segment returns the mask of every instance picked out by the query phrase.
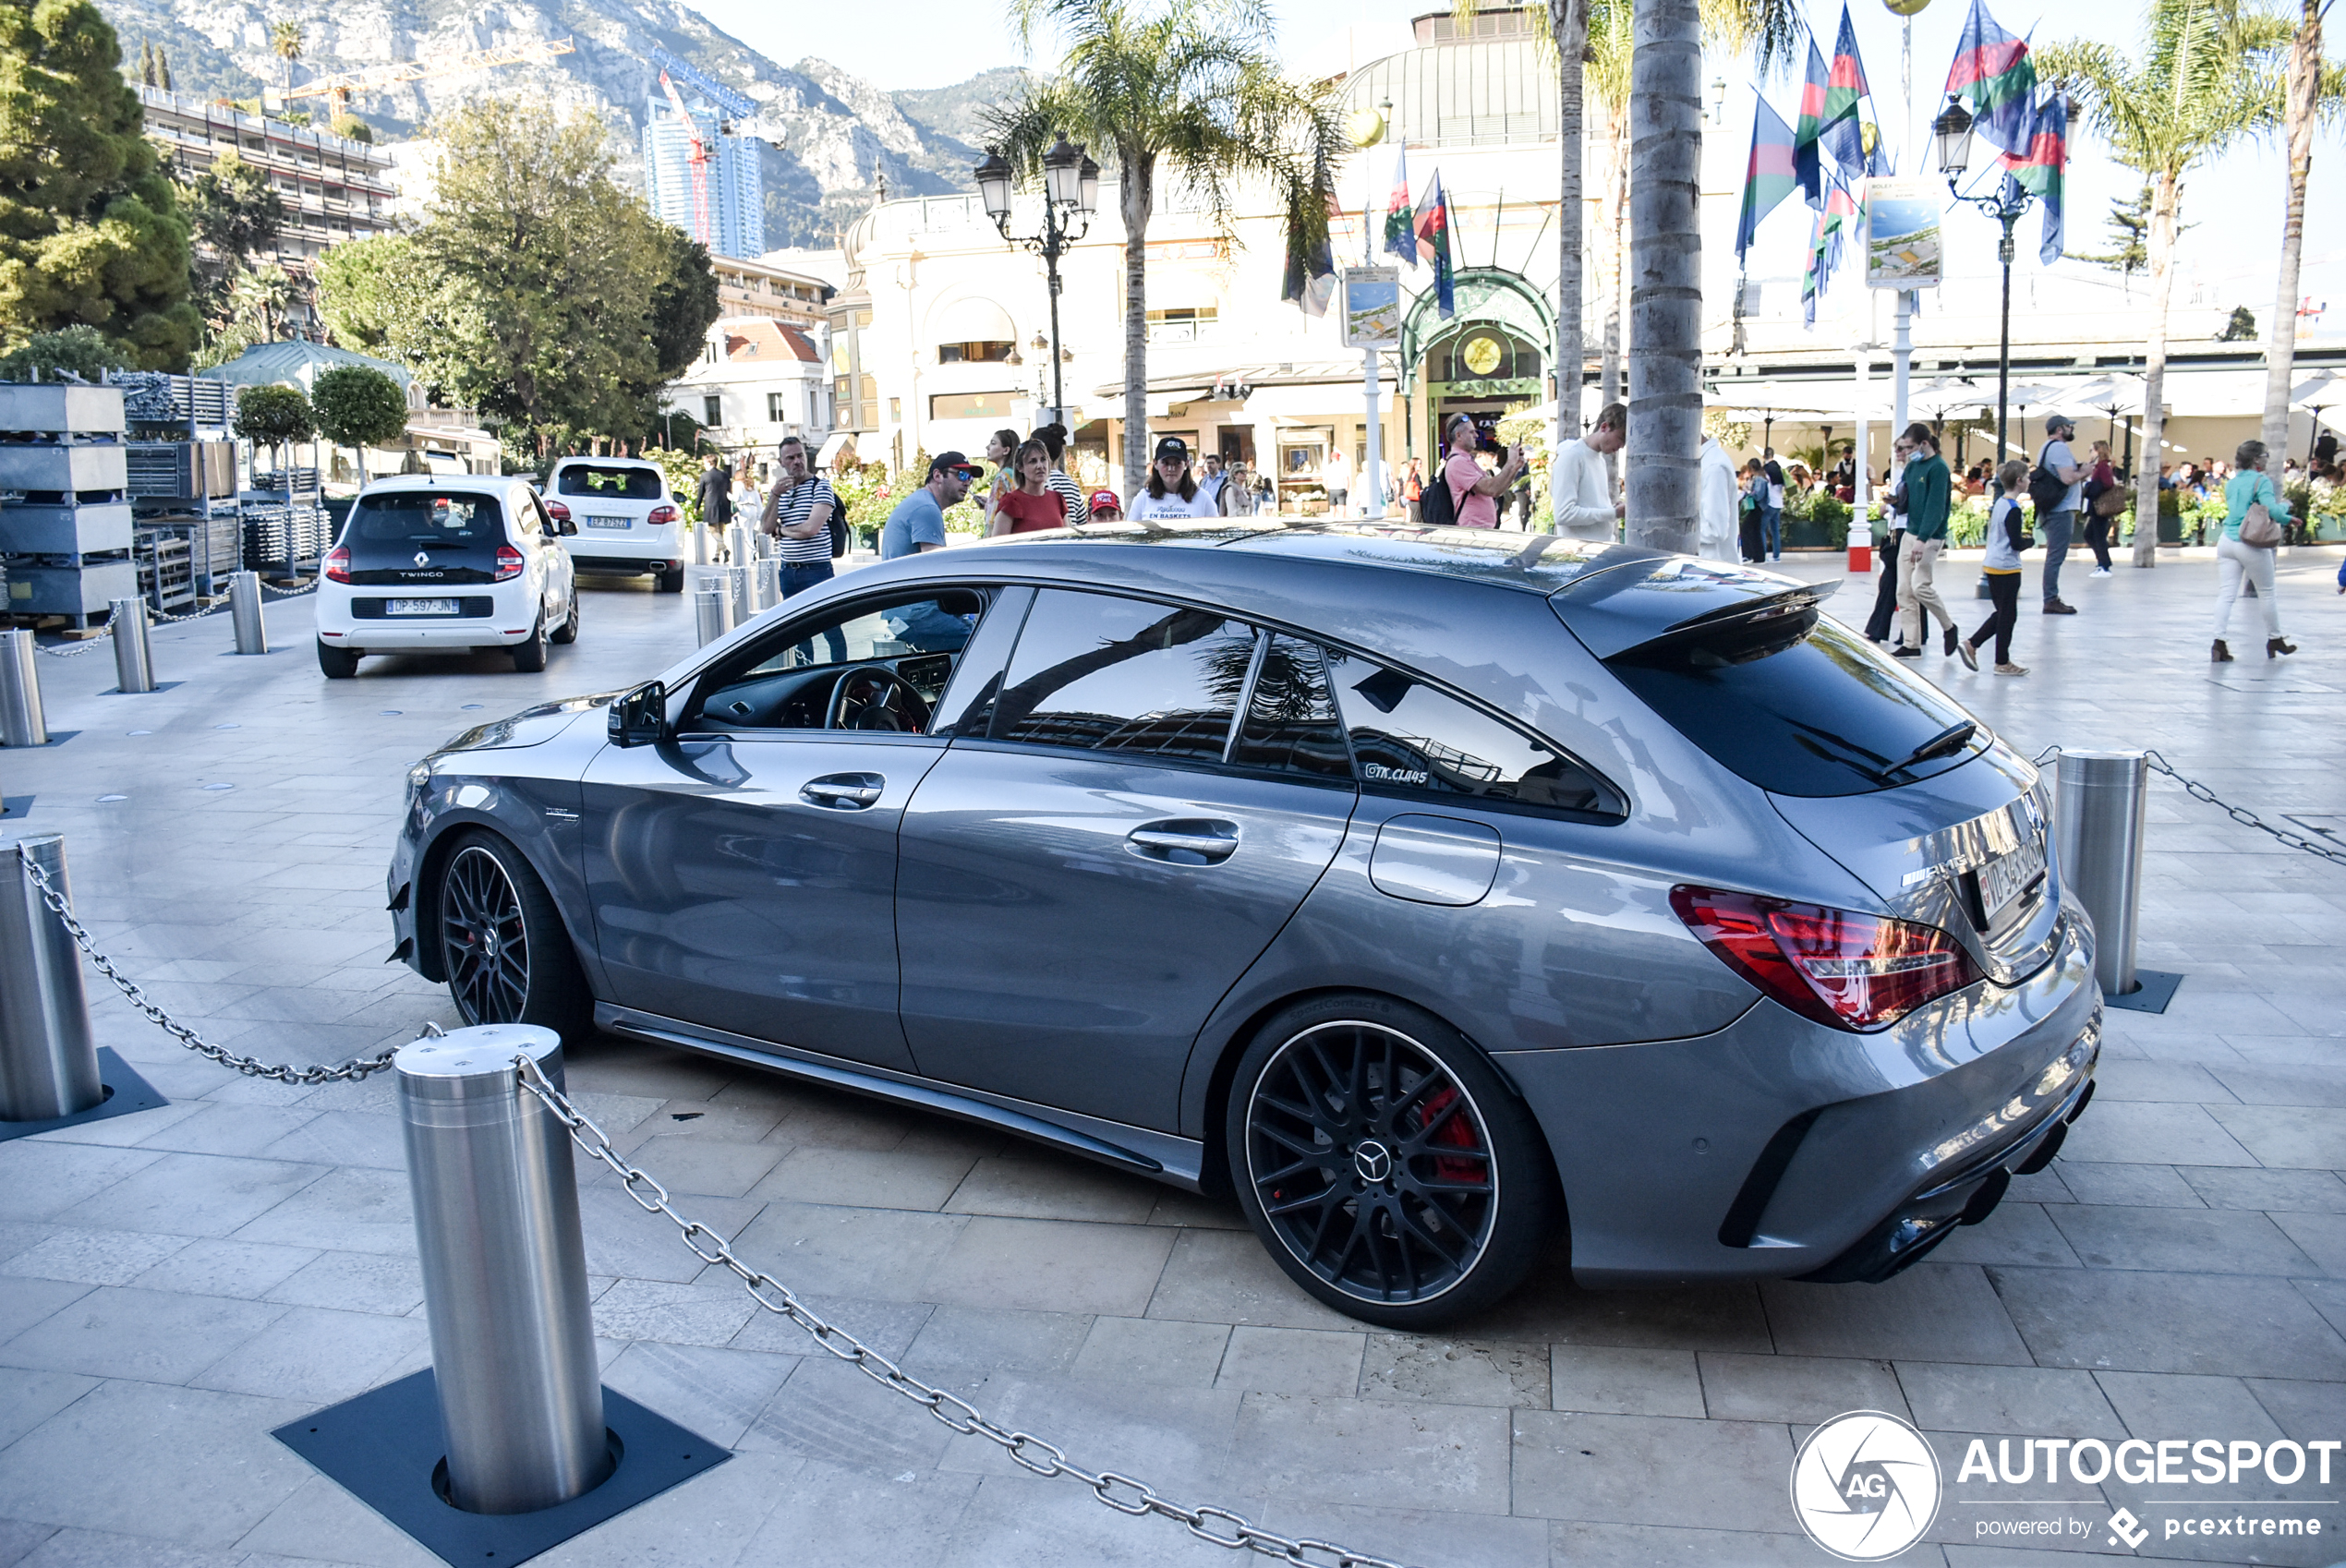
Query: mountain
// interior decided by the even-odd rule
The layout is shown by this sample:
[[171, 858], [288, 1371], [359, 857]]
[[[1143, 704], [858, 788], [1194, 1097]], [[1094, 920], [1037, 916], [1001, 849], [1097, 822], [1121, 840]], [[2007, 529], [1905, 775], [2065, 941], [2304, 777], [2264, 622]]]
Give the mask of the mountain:
[[973, 163], [981, 156], [986, 134], [981, 117], [983, 110], [1009, 103], [1023, 92], [1034, 76], [1023, 68], [1012, 66], [991, 68], [960, 84], [937, 89], [896, 90], [889, 95], [905, 116], [918, 126], [971, 148]]
[[[500, 44], [572, 38], [576, 51], [547, 62], [430, 79], [354, 99], [349, 107], [386, 141], [417, 134], [432, 115], [483, 91], [538, 93], [562, 106], [594, 110], [619, 132], [628, 177], [640, 179], [641, 133], [659, 75], [643, 52], [656, 44], [758, 103], [755, 130], [782, 145], [761, 148], [769, 246], [830, 244], [840, 226], [868, 204], [879, 175], [894, 196], [970, 190], [970, 170], [981, 156], [956, 129], [973, 121], [977, 83], [1006, 73], [991, 71], [964, 86], [897, 96], [818, 59], [783, 66], [734, 38], [678, 0], [99, 0], [131, 62], [143, 38], [166, 49], [177, 90], [203, 97], [248, 97], [282, 80], [284, 66], [268, 49], [270, 26], [289, 18], [303, 29], [303, 53], [291, 72], [295, 85], [329, 74], [399, 61], [429, 60]], [[935, 105], [926, 119], [905, 113], [899, 96]]]

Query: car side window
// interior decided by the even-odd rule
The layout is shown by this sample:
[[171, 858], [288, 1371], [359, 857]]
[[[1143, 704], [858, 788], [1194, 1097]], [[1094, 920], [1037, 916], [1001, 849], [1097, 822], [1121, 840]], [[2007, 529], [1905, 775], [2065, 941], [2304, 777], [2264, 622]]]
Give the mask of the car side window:
[[533, 540], [543, 537], [546, 531], [541, 529], [540, 517], [537, 498], [533, 491], [524, 490], [518, 493], [518, 500], [514, 510], [516, 529], [523, 536]]
[[1354, 768], [1319, 647], [1307, 641], [1283, 633], [1272, 633], [1256, 673], [1246, 712], [1229, 757], [1234, 765], [1350, 784]]
[[924, 732], [987, 603], [983, 595], [970, 589], [949, 589], [915, 597], [862, 601], [793, 621], [746, 648], [702, 679], [700, 697], [684, 721], [686, 729], [727, 732], [826, 729]]
[[1090, 593], [1051, 589], [1035, 595], [995, 706], [989, 733], [993, 740], [1220, 763], [1227, 749], [1238, 704], [1254, 662], [1258, 637], [1254, 628], [1213, 611]]
[[1348, 734], [1360, 784], [1371, 791], [1606, 814], [1620, 814], [1614, 792], [1594, 775], [1542, 742], [1402, 672], [1340, 650], [1327, 649], [1325, 668]]

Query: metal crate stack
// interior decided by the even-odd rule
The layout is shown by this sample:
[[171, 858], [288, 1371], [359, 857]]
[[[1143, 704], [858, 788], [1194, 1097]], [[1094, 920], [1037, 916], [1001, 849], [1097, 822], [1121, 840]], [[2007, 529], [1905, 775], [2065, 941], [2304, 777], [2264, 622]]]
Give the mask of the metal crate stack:
[[153, 609], [168, 613], [184, 613], [193, 608], [197, 597], [188, 535], [167, 524], [139, 526], [133, 551], [139, 594]]
[[312, 467], [254, 472], [252, 486], [242, 493], [241, 507], [244, 518], [244, 557], [246, 567], [260, 572], [292, 574], [316, 570], [331, 543], [331, 520], [324, 507], [318, 469]]
[[114, 385], [0, 382], [0, 557], [5, 559], [8, 614], [67, 617], [81, 627], [105, 616], [112, 599], [135, 595], [138, 573], [130, 558], [134, 520], [127, 488], [123, 392]]
[[139, 527], [186, 541], [194, 595], [205, 599], [226, 593], [229, 575], [242, 567], [243, 532], [237, 500], [237, 446], [229, 435], [234, 387], [213, 379], [138, 371], [120, 376], [131, 437], [127, 458], [130, 494]]

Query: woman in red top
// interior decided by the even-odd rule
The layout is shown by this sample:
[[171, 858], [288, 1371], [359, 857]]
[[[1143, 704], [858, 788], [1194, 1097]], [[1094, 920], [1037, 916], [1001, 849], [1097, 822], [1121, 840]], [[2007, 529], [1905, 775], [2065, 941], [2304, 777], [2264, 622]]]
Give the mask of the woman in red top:
[[1064, 500], [1046, 486], [1052, 464], [1046, 447], [1041, 440], [1029, 440], [1018, 448], [1014, 463], [1021, 480], [1018, 488], [1004, 493], [997, 502], [994, 533], [1020, 533], [1060, 528], [1065, 525], [1066, 511]]

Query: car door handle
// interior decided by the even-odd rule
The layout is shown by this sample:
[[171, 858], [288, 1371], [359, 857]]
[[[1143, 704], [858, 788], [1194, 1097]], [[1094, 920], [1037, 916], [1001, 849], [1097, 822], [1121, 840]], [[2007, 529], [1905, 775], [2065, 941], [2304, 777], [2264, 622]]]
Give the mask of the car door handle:
[[1132, 830], [1127, 835], [1128, 848], [1142, 857], [1180, 864], [1215, 864], [1228, 858], [1239, 846], [1239, 833], [1236, 824], [1207, 820], [1186, 820], [1156, 823]]
[[799, 792], [800, 798], [811, 804], [836, 810], [865, 810], [880, 801], [886, 783], [883, 776], [868, 773], [840, 773], [812, 779], [802, 786]]

